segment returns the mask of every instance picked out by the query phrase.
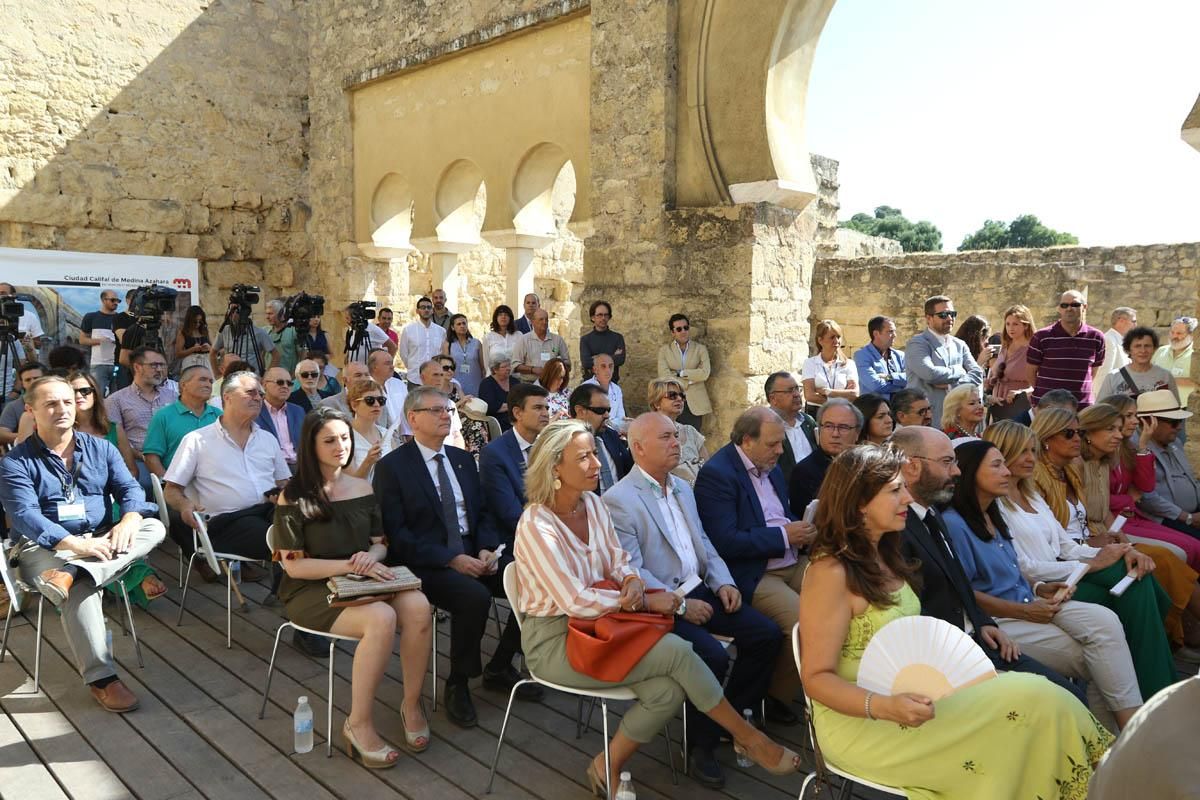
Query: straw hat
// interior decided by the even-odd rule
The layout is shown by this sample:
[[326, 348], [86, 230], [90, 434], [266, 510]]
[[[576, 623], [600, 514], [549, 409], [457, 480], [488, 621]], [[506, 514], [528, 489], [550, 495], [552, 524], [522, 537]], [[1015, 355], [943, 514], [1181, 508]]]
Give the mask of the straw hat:
[[1136, 401], [1137, 415], [1159, 417], [1169, 419], [1185, 420], [1193, 416], [1192, 412], [1183, 409], [1174, 394], [1169, 389], [1162, 389], [1142, 393], [1138, 395]]
[[487, 402], [477, 397], [473, 397], [461, 406], [460, 410], [467, 418], [478, 421], [486, 421], [488, 414]]

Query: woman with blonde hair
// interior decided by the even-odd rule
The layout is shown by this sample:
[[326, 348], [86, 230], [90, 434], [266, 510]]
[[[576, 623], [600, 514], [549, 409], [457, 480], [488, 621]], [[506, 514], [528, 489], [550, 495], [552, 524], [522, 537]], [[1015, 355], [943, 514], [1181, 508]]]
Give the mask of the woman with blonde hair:
[[992, 420], [1013, 418], [1029, 410], [1032, 385], [1028, 379], [1026, 358], [1029, 344], [1035, 329], [1032, 313], [1025, 305], [1015, 304], [1004, 311], [1000, 350], [983, 384], [990, 408]]
[[[626, 713], [611, 743], [607, 775], [603, 752], [590, 762], [586, 774], [594, 794], [607, 798], [624, 765], [638, 747], [653, 740], [678, 711], [685, 697], [731, 734], [737, 750], [775, 774], [786, 775], [799, 770], [800, 757], [750, 725], [724, 697], [721, 685], [687, 641], [669, 633], [658, 640], [619, 682], [604, 681], [576, 671], [567, 656], [568, 621], [572, 618], [595, 619], [620, 611], [673, 615], [682, 600], [673, 592], [648, 592], [627, 552], [621, 548], [608, 511], [596, 491], [600, 468], [590, 427], [577, 420], [562, 420], [545, 427], [532, 448], [525, 476], [527, 505], [515, 531], [514, 566], [521, 591], [514, 610], [525, 616], [521, 633], [524, 653], [530, 672], [550, 681], [579, 689], [629, 687], [639, 698]], [[604, 588], [602, 581], [621, 588]]]
[[819, 351], [804, 362], [802, 370], [802, 381], [809, 414], [815, 416], [816, 409], [832, 396], [852, 400], [859, 395], [857, 367], [854, 361], [847, 358], [842, 351], [843, 335], [841, 326], [835, 320], [825, 319], [816, 324], [814, 335]]
[[647, 399], [650, 410], [659, 412], [670, 418], [675, 424], [680, 446], [680, 463], [671, 473], [693, 485], [700, 469], [709, 456], [705, 446], [705, 438], [699, 430], [692, 426], [678, 421], [683, 411], [686, 397], [685, 389], [682, 383], [675, 379], [656, 378], [649, 381]]
[[[1075, 542], [1061, 526], [1037, 490], [1032, 478], [1037, 461], [1038, 438], [1028, 427], [1006, 420], [987, 427], [982, 439], [996, 445], [1003, 455], [1010, 474], [1007, 496], [999, 498], [999, 510], [1012, 535], [1020, 571], [1032, 585], [1066, 580], [1082, 563], [1088, 570], [1076, 585], [1073, 600], [1105, 606], [1116, 613], [1121, 622], [1144, 700], [1176, 681], [1175, 669], [1163, 622], [1171, 607], [1170, 598], [1150, 573], [1156, 568], [1152, 559], [1134, 549], [1130, 543], [1111, 543], [1099, 548]], [[1118, 597], [1108, 592], [1130, 572], [1138, 578]]]
[[943, 431], [951, 440], [967, 437], [978, 437], [982, 429], [986, 411], [979, 393], [979, 388], [972, 384], [963, 384], [949, 391], [944, 399], [941, 426]]

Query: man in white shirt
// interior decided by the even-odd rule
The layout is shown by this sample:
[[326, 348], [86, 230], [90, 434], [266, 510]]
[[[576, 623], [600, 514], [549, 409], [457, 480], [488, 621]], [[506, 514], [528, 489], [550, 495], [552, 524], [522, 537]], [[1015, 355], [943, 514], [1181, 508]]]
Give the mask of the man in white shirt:
[[[703, 530], [692, 489], [682, 480], [670, 474], [680, 461], [680, 448], [674, 424], [667, 416], [653, 411], [639, 416], [628, 428], [635, 467], [603, 497], [624, 550], [630, 554], [631, 566], [637, 569], [647, 588], [678, 592], [685, 597], [677, 612], [673, 633], [690, 642], [720, 682], [729, 674], [724, 693], [734, 708], [758, 708], [764, 696], [784, 637], [778, 624], [745, 603], [730, 572]], [[686, 710], [691, 728], [689, 765], [691, 774], [705, 785], [716, 788], [724, 785], [724, 773], [714, 754], [722, 729], [688, 703]], [[731, 673], [727, 650], [713, 635], [732, 637], [738, 654]]]
[[420, 385], [420, 368], [424, 363], [440, 353], [442, 344], [446, 342], [446, 330], [432, 322], [433, 304], [429, 297], [420, 297], [416, 307], [418, 318], [404, 327], [400, 335], [399, 353], [404, 363], [410, 389]]
[[[164, 491], [168, 504], [179, 512], [184, 522], [193, 528], [197, 526], [192, 512], [199, 512], [206, 517], [209, 535], [216, 550], [266, 561], [272, 557], [265, 540], [265, 534], [273, 519], [275, 497], [292, 475], [276, 438], [256, 425], [263, 401], [262, 388], [254, 372], [245, 371], [228, 376], [222, 384], [223, 414], [218, 421], [190, 433], [184, 437], [167, 470]], [[256, 571], [243, 568], [243, 577], [254, 581]]]
[[566, 343], [561, 336], [548, 331], [548, 312], [543, 309], [539, 309], [534, 312], [532, 319], [532, 330], [519, 339], [513, 355], [513, 370], [521, 375], [523, 380], [532, 381], [540, 375], [547, 362], [554, 358], [560, 358], [569, 368], [570, 358]]
[[[393, 373], [393, 358], [386, 350], [374, 350], [368, 354], [367, 365], [369, 376], [383, 387], [387, 400], [384, 413], [379, 424], [386, 426], [401, 421], [398, 429], [402, 435], [411, 436], [411, 430], [405, 418], [403, 405], [409, 391], [406, 382], [395, 377]], [[389, 420], [385, 425], [384, 419]]]
[[598, 385], [606, 393], [609, 400], [611, 409], [609, 417], [609, 423], [619, 431], [623, 431], [629, 425], [623, 403], [623, 393], [620, 386], [612, 380], [615, 370], [615, 362], [612, 356], [605, 354], [596, 354], [593, 359], [593, 377], [583, 383]]
[[[1110, 318], [1110, 328], [1104, 332], [1105, 342], [1105, 359], [1093, 378], [1092, 385], [1098, 389], [1109, 374], [1127, 365], [1131, 361], [1123, 349], [1123, 338], [1127, 332], [1137, 326], [1137, 311], [1130, 307], [1117, 307], [1112, 312]], [[1097, 401], [1102, 398], [1094, 397]]]
[[778, 461], [787, 482], [795, 465], [812, 453], [816, 445], [816, 421], [802, 410], [804, 406], [804, 396], [803, 389], [789, 372], [776, 372], [768, 376], [764, 387], [768, 404], [782, 419], [785, 433], [784, 452]]

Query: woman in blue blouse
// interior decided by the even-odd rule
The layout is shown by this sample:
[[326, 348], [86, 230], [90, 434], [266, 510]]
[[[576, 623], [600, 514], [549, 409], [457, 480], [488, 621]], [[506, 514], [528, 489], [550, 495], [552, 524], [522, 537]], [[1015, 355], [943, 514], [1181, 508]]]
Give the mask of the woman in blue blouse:
[[1029, 655], [1065, 675], [1094, 682], [1121, 728], [1143, 703], [1123, 628], [1114, 612], [1101, 606], [1070, 600], [1073, 590], [1060, 582], [1038, 582], [1031, 588], [1020, 573], [1016, 550], [996, 500], [1008, 494], [1010, 475], [1003, 453], [991, 442], [975, 440], [958, 445], [956, 453], [961, 473], [950, 508], [942, 515], [979, 605]]

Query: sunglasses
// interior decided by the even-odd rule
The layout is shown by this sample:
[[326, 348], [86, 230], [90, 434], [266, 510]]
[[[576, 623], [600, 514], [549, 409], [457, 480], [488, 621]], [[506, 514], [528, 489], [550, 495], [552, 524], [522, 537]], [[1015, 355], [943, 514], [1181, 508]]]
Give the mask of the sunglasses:
[[80, 396], [85, 397], [89, 397], [95, 393], [95, 389], [89, 386], [79, 387], [74, 389], [74, 393]]
[[1078, 428], [1066, 428], [1060, 432], [1064, 439], [1069, 440], [1073, 439], [1077, 435], [1081, 435], [1082, 431]]
[[365, 396], [359, 399], [368, 406], [373, 407], [377, 405], [381, 407], [386, 404], [386, 398], [379, 396]]
[[588, 406], [584, 406], [589, 412], [599, 415], [609, 415], [611, 412], [611, 407]]
[[1060, 309], [1064, 309], [1073, 308], [1077, 309], [1082, 307], [1084, 303], [1078, 302], [1062, 302], [1058, 305]]
[[685, 325], [681, 326], [672, 328], [676, 332], [681, 332], [690, 330], [690, 325]]
[[958, 311], [948, 310], [946, 311], [935, 312], [933, 315], [931, 315], [943, 320], [950, 319], [954, 319], [958, 316]]
[[663, 394], [666, 399], [674, 400], [685, 399], [685, 394], [677, 391], [670, 391]]
[[1181, 419], [1159, 417], [1155, 417], [1159, 424], [1164, 424], [1173, 427], [1178, 427], [1182, 425], [1184, 421]]
[[292, 382], [289, 380], [281, 379], [277, 379], [269, 382], [278, 387], [282, 387], [289, 386]]
[[299, 377], [303, 379], [313, 379], [319, 377], [319, 372], [315, 371], [305, 371], [299, 373]]

